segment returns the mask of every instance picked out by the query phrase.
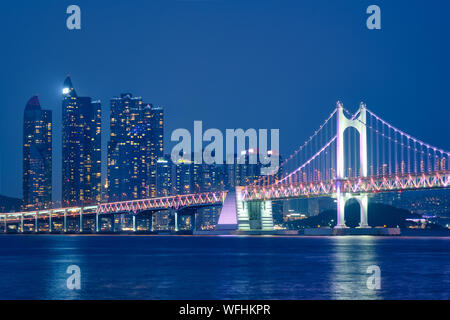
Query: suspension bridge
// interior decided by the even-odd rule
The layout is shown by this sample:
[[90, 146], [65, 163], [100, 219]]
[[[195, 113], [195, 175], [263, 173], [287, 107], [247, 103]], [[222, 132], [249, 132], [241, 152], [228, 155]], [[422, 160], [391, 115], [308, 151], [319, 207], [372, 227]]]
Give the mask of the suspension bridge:
[[[260, 203], [260, 211], [263, 216], [272, 201], [275, 200], [329, 196], [337, 199], [337, 223], [335, 228], [345, 228], [345, 204], [350, 199], [356, 199], [360, 206], [360, 228], [368, 228], [368, 198], [371, 193], [440, 188], [450, 187], [449, 153], [413, 137], [387, 122], [371, 111], [362, 102], [356, 113], [352, 114], [338, 101], [336, 108], [314, 134], [281, 165], [281, 177], [274, 175], [261, 178], [254, 184], [240, 188], [238, 197], [242, 203], [237, 207], [240, 229], [252, 229], [248, 217], [254, 215], [250, 212], [255, 206], [247, 205], [252, 202]], [[267, 224], [260, 223], [262, 229], [273, 228], [266, 216]]]
[[348, 200], [353, 199], [357, 200], [360, 206], [360, 228], [368, 228], [368, 199], [373, 193], [412, 190], [423, 190], [437, 188], [448, 188], [450, 184], [450, 153], [413, 137], [387, 122], [371, 111], [362, 102], [356, 113], [352, 114], [338, 101], [336, 108], [312, 136], [281, 164], [279, 169], [274, 174], [262, 177], [250, 185], [236, 187], [235, 192], [214, 192], [107, 203], [86, 207], [53, 209], [30, 212], [0, 213], [0, 231], [8, 232], [8, 225], [16, 225], [18, 232], [25, 232], [24, 223], [33, 221], [34, 228], [28, 231], [39, 232], [39, 221], [46, 221], [49, 233], [53, 231], [54, 221], [60, 221], [60, 230], [67, 231], [67, 219], [79, 219], [77, 232], [83, 232], [84, 224], [83, 219], [91, 217], [95, 224], [94, 232], [102, 232], [100, 219], [111, 216], [113, 221], [116, 214], [131, 216], [132, 220], [130, 231], [136, 232], [139, 228], [136, 222], [136, 215], [170, 209], [175, 213], [175, 230], [178, 230], [178, 215], [188, 215], [195, 219], [197, 209], [206, 206], [222, 206], [222, 210], [215, 230], [262, 231], [272, 231], [274, 227], [272, 212], [272, 201], [318, 197], [334, 197], [337, 203], [337, 222], [335, 228], [340, 229], [347, 228], [345, 224], [345, 205]]

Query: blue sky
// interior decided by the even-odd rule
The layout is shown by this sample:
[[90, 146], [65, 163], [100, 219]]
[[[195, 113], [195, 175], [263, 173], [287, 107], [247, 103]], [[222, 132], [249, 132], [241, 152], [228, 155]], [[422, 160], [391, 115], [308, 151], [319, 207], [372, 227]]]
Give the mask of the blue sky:
[[[193, 120], [202, 120], [204, 128], [280, 128], [281, 152], [288, 155], [307, 139], [333, 109], [337, 100], [341, 100], [346, 108], [354, 112], [362, 99], [369, 108], [397, 127], [431, 144], [450, 150], [450, 61], [450, 5], [448, 0], [418, 1], [313, 0], [301, 1], [230, 0], [140, 1], [63, 1], [59, 0], [25, 1], [1, 1], [0, 8], [1, 62], [0, 85], [0, 195], [21, 196], [22, 180], [22, 124], [24, 107], [29, 98], [38, 92], [42, 107], [53, 110], [54, 128], [54, 198], [59, 200], [61, 173], [61, 90], [65, 75], [70, 74], [78, 94], [102, 100], [105, 124], [109, 117], [109, 99], [125, 91], [142, 96], [144, 100], [164, 107], [166, 115], [166, 142], [175, 128], [193, 129]], [[80, 5], [82, 15], [82, 30], [70, 32], [66, 27], [66, 7], [72, 4]], [[381, 7], [382, 30], [367, 30], [365, 9], [373, 3]]]

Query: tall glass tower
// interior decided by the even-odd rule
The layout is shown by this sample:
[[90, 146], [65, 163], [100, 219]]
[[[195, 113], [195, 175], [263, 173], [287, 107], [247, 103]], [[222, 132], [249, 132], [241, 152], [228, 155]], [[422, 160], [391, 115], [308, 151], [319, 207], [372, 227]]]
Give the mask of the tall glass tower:
[[42, 110], [37, 96], [33, 96], [28, 102], [25, 108], [23, 130], [23, 205], [26, 210], [50, 208], [52, 203], [52, 112], [49, 110]]
[[79, 97], [76, 92], [69, 76], [64, 80], [62, 110], [62, 180], [62, 205], [66, 207], [73, 206], [94, 204], [100, 202], [101, 194], [101, 105], [100, 101], [92, 101], [90, 97]]
[[156, 196], [156, 171], [157, 159], [163, 156], [163, 109], [159, 107], [155, 108], [150, 104], [144, 104], [141, 97], [133, 97], [131, 93], [124, 93], [119, 96], [111, 99], [110, 122], [110, 140], [108, 146], [108, 197], [110, 201], [117, 201], [146, 198]]
[[146, 107], [150, 115], [150, 126], [151, 128], [149, 145], [150, 147], [150, 169], [149, 192], [151, 197], [155, 197], [161, 190], [157, 190], [157, 164], [158, 160], [164, 157], [163, 139], [164, 125], [164, 111], [162, 107], [158, 106], [154, 106], [148, 103]]
[[173, 194], [173, 180], [172, 182], [173, 177], [172, 173], [173, 169], [172, 162], [169, 155], [165, 155], [164, 157], [159, 158], [156, 162], [156, 192], [157, 190], [156, 196], [160, 197], [165, 196], [169, 196]]

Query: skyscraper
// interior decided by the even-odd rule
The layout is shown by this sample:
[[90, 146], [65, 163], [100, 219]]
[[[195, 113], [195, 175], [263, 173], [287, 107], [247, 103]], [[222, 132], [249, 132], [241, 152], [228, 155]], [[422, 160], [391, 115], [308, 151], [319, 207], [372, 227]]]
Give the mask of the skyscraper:
[[175, 186], [176, 194], [188, 194], [193, 193], [194, 185], [193, 173], [194, 166], [193, 162], [189, 160], [185, 159], [179, 159], [175, 164]]
[[25, 209], [41, 209], [51, 207], [52, 201], [52, 112], [49, 110], [42, 110], [37, 96], [33, 96], [28, 102], [25, 108], [23, 130], [23, 204]]
[[108, 146], [108, 193], [110, 201], [118, 201], [132, 199], [138, 199], [156, 196], [156, 165], [157, 159], [163, 157], [163, 110], [160, 106], [156, 108], [149, 104], [144, 104], [141, 97], [133, 97], [131, 93], [124, 93], [117, 97], [111, 99], [110, 123], [111, 127], [110, 140]]
[[[225, 188], [225, 166], [216, 164], [193, 164], [193, 186], [194, 184], [193, 192], [206, 192], [223, 191]], [[198, 211], [199, 215], [198, 216], [197, 226], [201, 229], [212, 229], [216, 224], [221, 210], [217, 207], [206, 207], [204, 208], [199, 208]]]
[[157, 185], [157, 161], [164, 157], [163, 141], [164, 121], [164, 112], [162, 107], [156, 107], [148, 103], [146, 107], [150, 107], [150, 119], [151, 133], [150, 140], [150, 179], [149, 183], [150, 189], [150, 196], [154, 197], [158, 194]]
[[136, 142], [131, 140], [134, 135], [130, 133], [133, 127], [136, 127], [140, 117], [139, 116], [138, 110], [142, 109], [142, 97], [134, 97], [129, 93], [124, 93], [119, 97], [115, 97], [110, 100], [110, 139], [108, 143], [108, 197], [110, 201], [119, 201], [133, 198], [131, 194], [133, 187], [130, 175], [135, 171], [131, 169], [133, 165], [132, 162], [136, 163], [136, 159], [130, 155], [134, 153], [133, 149]]
[[173, 168], [170, 156], [166, 155], [162, 158], [158, 158], [156, 165], [156, 188], [157, 192], [156, 196], [168, 196], [173, 194], [172, 183], [172, 172]]
[[79, 97], [76, 92], [69, 76], [64, 80], [62, 110], [62, 166], [62, 206], [69, 206], [93, 204], [100, 201], [101, 193], [101, 105], [100, 101], [92, 101], [90, 97]]

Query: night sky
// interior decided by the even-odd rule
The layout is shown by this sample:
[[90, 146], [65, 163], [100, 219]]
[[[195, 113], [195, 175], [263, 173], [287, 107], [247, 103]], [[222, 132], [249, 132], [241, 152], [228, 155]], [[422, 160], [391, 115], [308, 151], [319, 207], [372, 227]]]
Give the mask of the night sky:
[[[287, 1], [214, 0], [70, 1], [55, 0], [25, 1], [0, 1], [0, 32], [1, 38], [0, 63], [0, 157], [1, 175], [0, 194], [20, 197], [22, 192], [22, 130], [24, 106], [30, 97], [38, 93], [42, 107], [53, 110], [54, 127], [53, 160], [54, 200], [61, 198], [61, 90], [64, 79], [69, 73], [78, 94], [103, 101], [105, 132], [102, 148], [106, 150], [110, 98], [126, 91], [143, 97], [145, 101], [165, 107], [166, 143], [175, 128], [186, 128], [192, 131], [194, 120], [203, 120], [203, 128], [280, 128], [281, 153], [288, 155], [305, 141], [331, 112], [339, 99], [353, 113], [363, 99], [367, 107], [395, 126], [429, 143], [450, 151], [450, 25], [450, 0], [399, 1], [362, 0], [344, 1], [329, 0]], [[82, 29], [73, 31], [66, 29], [66, 7], [72, 4], [80, 5], [82, 15]], [[366, 7], [375, 3], [381, 7], [382, 30], [368, 30], [366, 26]]]

